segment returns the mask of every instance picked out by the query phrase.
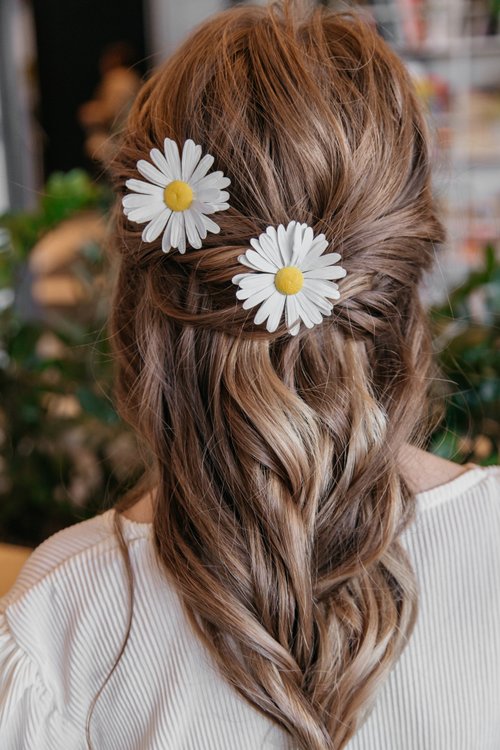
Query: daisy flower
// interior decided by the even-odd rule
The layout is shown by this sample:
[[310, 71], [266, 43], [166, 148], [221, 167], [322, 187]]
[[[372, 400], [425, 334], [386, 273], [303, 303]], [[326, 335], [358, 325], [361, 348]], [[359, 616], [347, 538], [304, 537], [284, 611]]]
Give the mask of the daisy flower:
[[250, 268], [252, 272], [239, 273], [232, 278], [232, 282], [238, 285], [237, 298], [244, 300], [242, 308], [249, 309], [261, 304], [254, 318], [256, 325], [267, 321], [266, 327], [269, 332], [276, 331], [284, 309], [288, 332], [293, 336], [299, 332], [301, 321], [309, 328], [322, 322], [322, 316], [330, 315], [333, 305], [328, 298], [337, 300], [340, 296], [335, 280], [346, 276], [346, 270], [336, 264], [342, 257], [337, 253], [323, 254], [329, 244], [324, 234], [314, 235], [313, 230], [307, 224], [291, 221], [286, 228], [281, 224], [277, 228], [270, 226], [258, 238], [249, 240], [253, 247], [238, 257], [239, 262]]
[[206, 215], [227, 209], [229, 194], [222, 189], [230, 185], [230, 179], [224, 176], [222, 171], [208, 172], [214, 161], [214, 157], [208, 153], [202, 157], [202, 148], [189, 139], [184, 143], [181, 157], [175, 140], [165, 138], [163, 153], [155, 147], [150, 152], [151, 163], [143, 159], [137, 162], [137, 170], [147, 181], [128, 179], [125, 184], [132, 192], [122, 197], [123, 213], [132, 221], [138, 223], [148, 222], [142, 233], [143, 242], [154, 242], [163, 231], [162, 250], [166, 253], [172, 248], [178, 248], [180, 253], [186, 252], [186, 239], [192, 248], [200, 248], [208, 232], [219, 233], [220, 227]]

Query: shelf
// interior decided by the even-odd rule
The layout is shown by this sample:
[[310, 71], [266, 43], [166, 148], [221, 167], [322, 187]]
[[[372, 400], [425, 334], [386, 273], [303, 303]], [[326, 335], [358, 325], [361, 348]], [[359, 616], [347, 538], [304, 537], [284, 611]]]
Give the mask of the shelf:
[[[417, 85], [418, 93], [424, 104], [433, 138], [433, 159], [432, 186], [441, 207], [442, 215], [449, 232], [449, 240], [465, 264], [469, 263], [475, 248], [491, 240], [500, 250], [500, 150], [497, 145], [500, 132], [500, 29], [488, 20], [491, 14], [483, 6], [478, 7], [470, 0], [423, 0], [417, 4], [401, 0], [377, 0], [370, 4], [365, 1], [354, 3], [399, 57], [405, 62]], [[498, 32], [489, 35], [488, 30]]]
[[451, 163], [453, 164], [454, 168], [469, 170], [469, 169], [476, 170], [492, 170], [490, 169], [498, 170], [500, 175], [500, 157], [496, 155], [495, 159], [475, 159], [473, 158], [469, 160], [465, 159], [453, 159]]
[[[449, 170], [453, 167], [453, 170], [474, 170], [478, 171], [483, 170], [498, 170], [500, 176], [500, 156], [498, 155], [489, 159], [485, 157], [484, 159], [471, 157], [472, 158], [460, 157], [458, 158], [448, 154], [447, 152], [441, 149], [439, 155], [440, 161], [438, 165], [439, 168]], [[500, 179], [499, 181], [499, 189], [500, 187]]]
[[475, 57], [494, 56], [500, 54], [500, 34], [495, 36], [477, 37], [465, 37], [457, 39], [450, 39], [440, 48], [437, 42], [433, 42], [427, 47], [412, 47], [391, 43], [389, 39], [386, 40], [399, 55], [406, 57], [429, 59], [455, 58], [477, 56]]

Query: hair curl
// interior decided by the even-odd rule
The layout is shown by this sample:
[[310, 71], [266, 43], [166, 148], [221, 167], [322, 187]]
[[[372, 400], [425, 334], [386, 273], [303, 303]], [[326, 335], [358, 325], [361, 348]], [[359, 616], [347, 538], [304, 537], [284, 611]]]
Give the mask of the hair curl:
[[[418, 589], [412, 568], [398, 537], [413, 519], [414, 499], [400, 472], [397, 453], [406, 442], [422, 446], [429, 431], [429, 387], [435, 373], [428, 324], [419, 297], [419, 283], [445, 233], [431, 196], [429, 134], [426, 119], [405, 66], [363, 16], [295, 1], [262, 6], [244, 5], [222, 12], [203, 23], [144, 85], [130, 113], [121, 147], [111, 166], [118, 193], [123, 194], [125, 180], [136, 175], [135, 163], [168, 136], [181, 144], [189, 137], [215, 156], [215, 166], [231, 178], [229, 210], [217, 214], [221, 235], [209, 235], [198, 251], [161, 253], [161, 239], [146, 245], [140, 239], [142, 227], [127, 221], [117, 203], [115, 242], [120, 262], [110, 322], [117, 367], [118, 409], [149, 446], [153, 457], [149, 478], [155, 489], [154, 539], [161, 564], [180, 595], [191, 623], [217, 661], [223, 675], [249, 702], [288, 732], [304, 750], [341, 750], [368, 715], [376, 693], [408, 641], [418, 612]], [[308, 223], [339, 251], [348, 276], [339, 282], [341, 297], [324, 323], [291, 338], [282, 324], [273, 335], [253, 324], [253, 314], [239, 304], [230, 278], [242, 268], [236, 259], [268, 225], [294, 220]]]

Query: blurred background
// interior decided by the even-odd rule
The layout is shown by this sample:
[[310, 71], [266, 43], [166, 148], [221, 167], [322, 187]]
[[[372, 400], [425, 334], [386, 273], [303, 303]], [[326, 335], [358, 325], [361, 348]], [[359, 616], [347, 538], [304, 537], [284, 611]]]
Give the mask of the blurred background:
[[[1, 0], [0, 5], [0, 542], [31, 547], [61, 528], [109, 506], [140, 475], [140, 446], [115, 414], [111, 399], [112, 370], [105, 330], [110, 276], [103, 248], [111, 196], [103, 164], [143, 78], [172, 51], [190, 29], [212, 13], [231, 4], [222, 0], [45, 0]], [[437, 254], [436, 268], [422, 290], [434, 331], [435, 350], [446, 377], [436, 384], [436, 402], [445, 397], [446, 417], [430, 441], [430, 450], [459, 462], [500, 463], [500, 0], [380, 0], [362, 3], [332, 3], [338, 9], [355, 5], [402, 57], [414, 79], [430, 123], [433, 140], [434, 191], [448, 230], [448, 242]]]

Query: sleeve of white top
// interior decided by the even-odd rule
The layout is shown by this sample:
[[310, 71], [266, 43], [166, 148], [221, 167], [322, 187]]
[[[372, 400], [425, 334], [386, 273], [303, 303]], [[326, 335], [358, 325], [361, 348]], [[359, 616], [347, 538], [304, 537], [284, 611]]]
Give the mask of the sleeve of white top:
[[63, 736], [68, 740], [76, 736], [73, 728], [57, 709], [53, 695], [45, 684], [39, 668], [27, 654], [22, 650], [12, 634], [5, 613], [0, 611], [0, 744], [3, 750], [16, 750], [20, 748], [28, 748], [32, 750], [46, 750], [50, 748], [60, 748]]
[[[110, 665], [104, 659], [95, 660], [95, 644], [99, 639], [103, 644], [104, 653], [116, 654], [116, 635], [105, 620], [109, 608], [102, 604], [96, 615], [95, 601], [109, 603], [109, 607], [123, 606], [120, 596], [114, 597], [104, 589], [107, 580], [106, 569], [112, 566], [111, 576], [119, 582], [120, 560], [109, 527], [97, 517], [57, 533], [36, 548], [25, 563], [14, 586], [0, 601], [0, 749], [8, 750], [81, 750], [85, 748], [85, 718], [93, 695], [103, 680]], [[118, 636], [123, 628], [117, 626]]]

